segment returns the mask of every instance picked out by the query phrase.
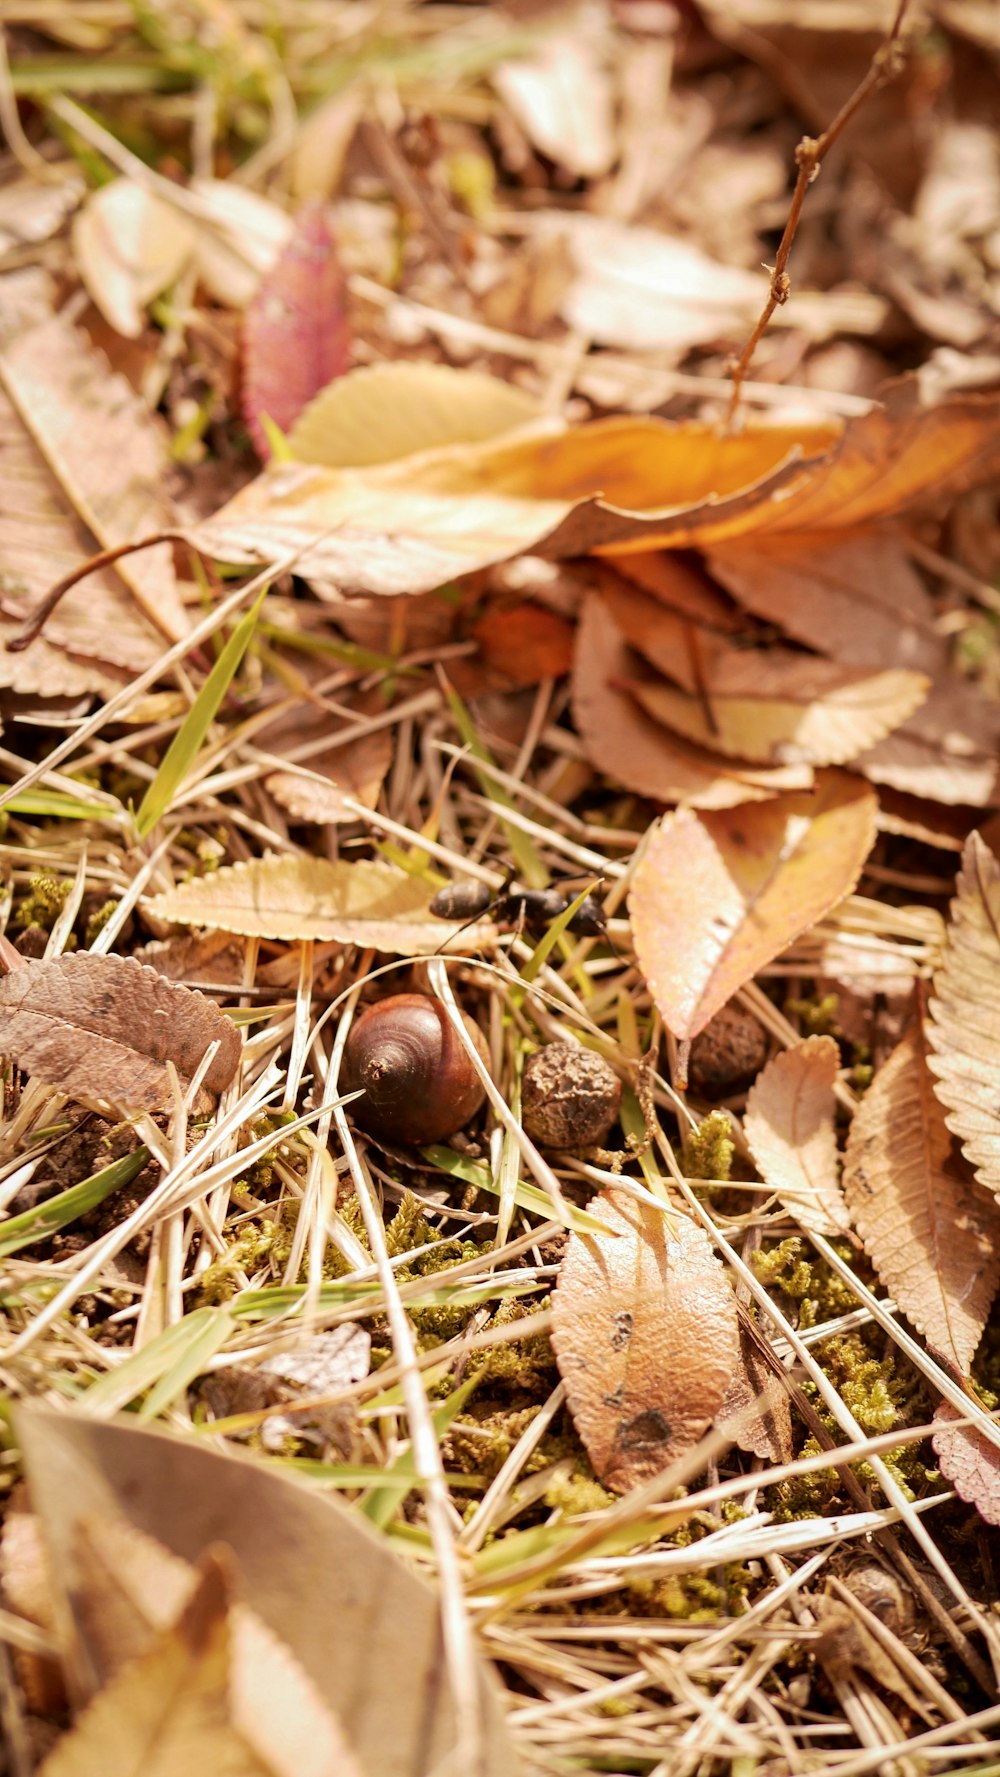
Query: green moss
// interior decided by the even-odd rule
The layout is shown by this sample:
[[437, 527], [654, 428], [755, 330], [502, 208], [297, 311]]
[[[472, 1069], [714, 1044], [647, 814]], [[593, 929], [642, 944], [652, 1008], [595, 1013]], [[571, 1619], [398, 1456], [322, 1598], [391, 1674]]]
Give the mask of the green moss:
[[835, 992], [810, 998], [792, 998], [787, 1001], [786, 1010], [789, 1015], [799, 1019], [806, 1035], [835, 1035], [838, 1027], [839, 997]]
[[684, 1135], [682, 1151], [684, 1172], [689, 1179], [729, 1180], [734, 1150], [731, 1119], [723, 1109], [715, 1109], [708, 1113], [694, 1130], [690, 1130]]
[[84, 941], [86, 947], [90, 948], [116, 909], [118, 904], [114, 899], [109, 899], [103, 903], [91, 914], [86, 924]]
[[549, 1510], [560, 1510], [568, 1516], [578, 1516], [606, 1509], [615, 1503], [615, 1496], [607, 1490], [591, 1475], [580, 1472], [568, 1474], [561, 1472], [553, 1477], [544, 1494], [544, 1501]]
[[[849, 1312], [856, 1308], [856, 1299], [850, 1288], [824, 1260], [818, 1257], [804, 1258], [804, 1242], [794, 1235], [771, 1247], [764, 1247], [754, 1254], [752, 1261], [755, 1273], [766, 1287], [778, 1290], [799, 1303], [799, 1326], [810, 1328]], [[848, 1263], [856, 1262], [856, 1256], [845, 1242], [833, 1242], [834, 1250]]]
[[20, 927], [38, 926], [50, 932], [70, 893], [72, 885], [70, 880], [62, 881], [49, 872], [39, 872], [32, 876], [25, 894], [16, 905], [15, 922]]

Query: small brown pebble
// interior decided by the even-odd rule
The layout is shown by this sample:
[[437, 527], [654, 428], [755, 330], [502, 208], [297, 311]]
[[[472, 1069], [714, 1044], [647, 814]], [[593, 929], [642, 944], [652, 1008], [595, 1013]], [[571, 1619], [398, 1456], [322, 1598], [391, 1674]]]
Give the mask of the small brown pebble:
[[755, 1017], [731, 1005], [722, 1008], [692, 1042], [688, 1068], [689, 1086], [695, 1093], [709, 1100], [722, 1099], [745, 1090], [755, 1079], [766, 1061], [768, 1052], [768, 1035]]
[[529, 1059], [525, 1067], [522, 1085], [522, 1111], [524, 1128], [531, 1138], [544, 1146], [560, 1150], [577, 1150], [603, 1144], [617, 1117], [623, 1088], [610, 1065], [599, 1055], [580, 1047], [559, 1042], [549, 1045]]

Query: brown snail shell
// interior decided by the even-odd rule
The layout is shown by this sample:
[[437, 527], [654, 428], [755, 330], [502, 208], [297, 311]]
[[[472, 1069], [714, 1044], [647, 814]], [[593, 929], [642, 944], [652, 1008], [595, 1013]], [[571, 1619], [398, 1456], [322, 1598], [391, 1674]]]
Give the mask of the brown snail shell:
[[[486, 1092], [444, 1006], [434, 998], [420, 993], [404, 993], [379, 1001], [365, 1009], [353, 1023], [346, 1042], [340, 1080], [342, 1091], [364, 1089], [365, 1095], [351, 1106], [351, 1116], [362, 1129], [387, 1145], [418, 1145], [440, 1141], [458, 1131], [481, 1108]], [[482, 1034], [473, 1020], [463, 1013], [463, 1022], [486, 1066], [490, 1057]]]

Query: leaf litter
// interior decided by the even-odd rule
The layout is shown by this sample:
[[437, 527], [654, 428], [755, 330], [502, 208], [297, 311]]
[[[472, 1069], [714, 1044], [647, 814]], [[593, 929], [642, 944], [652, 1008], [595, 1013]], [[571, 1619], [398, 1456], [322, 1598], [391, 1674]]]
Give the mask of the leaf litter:
[[[0, 202], [5, 282], [3, 453], [17, 492], [0, 519], [4, 637], [53, 586], [97, 558], [24, 652], [4, 654], [3, 927], [7, 1085], [0, 1136], [4, 1385], [17, 1402], [58, 1401], [48, 1446], [15, 1407], [32, 1499], [61, 1565], [85, 1575], [68, 1660], [75, 1685], [84, 1642], [103, 1689], [65, 1735], [19, 1662], [12, 1717], [29, 1770], [93, 1765], [86, 1735], [151, 1769], [239, 1761], [235, 1769], [312, 1770], [438, 1769], [420, 1737], [439, 1704], [440, 1749], [461, 1770], [854, 1769], [977, 1752], [997, 1638], [972, 1546], [997, 1509], [992, 861], [998, 722], [996, 474], [1000, 412], [983, 346], [995, 328], [1000, 192], [985, 69], [998, 48], [971, 7], [938, 5], [933, 17], [755, 7], [432, 10], [287, 9], [280, 54], [242, 10], [215, 14], [189, 63], [156, 5], [135, 18], [43, 5], [8, 34], [15, 124]], [[337, 1085], [354, 1002], [431, 991], [453, 997], [485, 1037], [490, 1107], [443, 1149], [359, 1137]], [[520, 1077], [532, 1053], [557, 1042], [596, 1050], [624, 1089], [608, 1147], [567, 1154], [537, 1146], [520, 1129]], [[861, 1544], [900, 1579], [924, 1632], [923, 1663], [863, 1637], [843, 1598]], [[817, 197], [806, 191], [777, 311], [730, 380], [765, 295], [799, 135], [820, 139], [847, 101]], [[5, 1538], [2, 1640], [58, 1663]], [[242, 1611], [273, 1636], [249, 1736], [233, 1703]], [[173, 1601], [117, 1676], [93, 1637], [167, 1592]], [[147, 1661], [176, 1699], [136, 1753], [151, 1694]], [[260, 608], [232, 574], [236, 563], [278, 570]], [[699, 1030], [714, 1056], [685, 1089], [686, 1043]], [[174, 1471], [240, 1445], [240, 1483], [230, 1470]], [[97, 555], [163, 532], [187, 538], [113, 560]]]

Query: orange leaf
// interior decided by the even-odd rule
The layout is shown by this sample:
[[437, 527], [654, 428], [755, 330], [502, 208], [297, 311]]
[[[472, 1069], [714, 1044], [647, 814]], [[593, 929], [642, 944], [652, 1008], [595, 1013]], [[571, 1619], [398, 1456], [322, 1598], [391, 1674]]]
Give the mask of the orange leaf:
[[830, 1036], [813, 1036], [770, 1060], [748, 1095], [744, 1129], [759, 1174], [803, 1227], [828, 1236], [846, 1230], [850, 1220], [837, 1180], [834, 1086], [840, 1064], [839, 1047]]
[[616, 1231], [614, 1235], [571, 1235], [553, 1299], [553, 1344], [575, 1424], [599, 1478], [621, 1493], [661, 1470], [699, 1440], [721, 1403], [739, 1354], [734, 1295], [705, 1232], [680, 1210], [657, 1210], [617, 1188], [595, 1198], [589, 1208]]
[[908, 1034], [877, 1073], [854, 1118], [845, 1152], [844, 1189], [860, 1234], [886, 1288], [915, 1327], [965, 1375], [968, 1371], [1000, 1280], [1000, 1210], [974, 1180], [948, 1130], [928, 1072], [925, 1042], [919, 1029]]
[[558, 678], [569, 671], [572, 659], [573, 627], [566, 618], [533, 602], [527, 601], [513, 607], [491, 606], [472, 630], [481, 658], [488, 668], [510, 686], [534, 685], [544, 678]]
[[698, 815], [684, 808], [665, 818], [654, 834], [633, 878], [629, 906], [637, 957], [666, 1025], [679, 1039], [693, 1038], [738, 988], [852, 891], [874, 839], [877, 804], [872, 792], [851, 775], [832, 770], [817, 775], [815, 792], [783, 795], [765, 804]]

